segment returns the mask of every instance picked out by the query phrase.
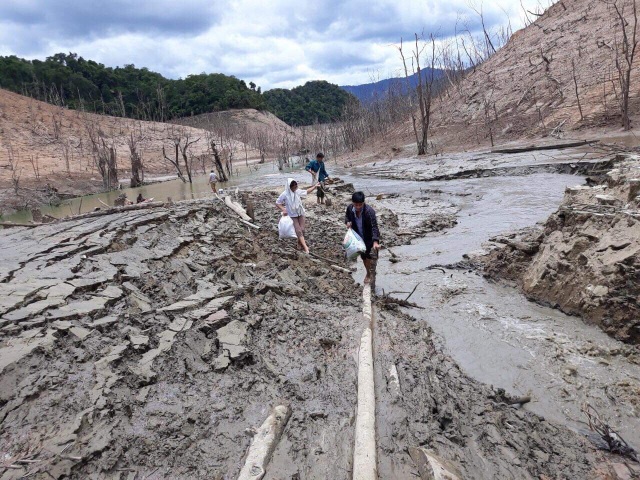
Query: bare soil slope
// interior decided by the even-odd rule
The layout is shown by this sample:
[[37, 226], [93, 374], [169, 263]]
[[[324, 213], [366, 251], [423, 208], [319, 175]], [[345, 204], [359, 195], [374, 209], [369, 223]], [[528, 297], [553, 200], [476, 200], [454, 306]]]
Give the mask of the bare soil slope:
[[130, 167], [130, 150], [127, 142], [133, 137], [138, 142], [138, 150], [142, 157], [146, 174], [162, 174], [173, 173], [170, 165], [163, 158], [161, 147], [166, 146], [168, 155], [173, 155], [173, 138], [190, 136], [191, 140], [198, 139], [188, 151], [197, 157], [208, 153], [207, 132], [195, 128], [154, 122], [146, 122], [123, 118], [100, 115], [65, 109], [0, 89], [0, 196], [3, 206], [25, 206], [34, 195], [23, 192], [22, 205], [18, 203], [13, 189], [14, 181], [19, 181], [18, 187], [39, 190], [48, 183], [64, 192], [75, 194], [84, 194], [102, 190], [101, 177], [95, 166], [90, 131], [108, 145], [114, 147], [117, 155], [119, 179], [128, 179]]
[[[515, 33], [506, 45], [492, 57], [473, 71], [458, 86], [451, 86], [446, 94], [436, 101], [435, 125], [437, 133], [444, 134], [442, 127], [455, 125], [465, 130], [457, 129], [455, 137], [463, 144], [474, 136], [477, 144], [488, 138], [488, 129], [492, 128], [494, 137], [509, 139], [535, 134], [547, 134], [560, 125], [559, 130], [568, 130], [605, 125], [617, 126], [619, 119], [619, 102], [620, 90], [615, 62], [616, 41], [621, 42], [620, 23], [611, 7], [600, 0], [562, 0], [551, 7], [533, 24]], [[637, 61], [632, 73], [631, 112], [637, 115], [639, 103], [637, 89], [632, 88], [639, 69]], [[581, 122], [576, 93], [576, 83], [584, 118]], [[629, 7], [626, 7], [628, 21], [632, 20]]]

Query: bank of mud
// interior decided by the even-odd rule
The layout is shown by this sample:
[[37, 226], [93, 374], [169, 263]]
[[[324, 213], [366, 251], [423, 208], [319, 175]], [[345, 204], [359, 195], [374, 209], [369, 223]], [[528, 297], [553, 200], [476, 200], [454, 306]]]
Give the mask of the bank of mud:
[[605, 332], [622, 341], [636, 345], [640, 343], [640, 201], [640, 159], [634, 155], [618, 155], [615, 166], [602, 175], [589, 178], [589, 185], [568, 188], [558, 211], [551, 215], [545, 223], [519, 232], [494, 237], [488, 254], [475, 259], [481, 264], [485, 274], [490, 278], [510, 280], [519, 286], [526, 295], [537, 301], [554, 306], [569, 314], [580, 315], [585, 321], [599, 325]]
[[[253, 433], [275, 405], [287, 404], [293, 411], [265, 478], [350, 478], [355, 411], [357, 350], [362, 329], [361, 290], [348, 273], [332, 268], [332, 263], [344, 266], [339, 246], [344, 232], [342, 221], [348, 192], [334, 194], [332, 208], [308, 204], [308, 241], [315, 258], [295, 251], [292, 243], [277, 240], [276, 192], [250, 194], [259, 231], [244, 224], [219, 200], [195, 201], [67, 221], [26, 229], [0, 230], [0, 402], [2, 479], [35, 478], [159, 479], [164, 478], [236, 478]], [[567, 476], [585, 478], [604, 476], [603, 455], [580, 435], [504, 404], [497, 392], [464, 376], [450, 359], [434, 348], [430, 330], [392, 308], [379, 313], [376, 334], [378, 425], [381, 478], [416, 478], [406, 448], [422, 445], [457, 463], [465, 478], [533, 478]], [[388, 247], [400, 242], [398, 221], [389, 211], [380, 211], [382, 235]], [[386, 388], [385, 372], [392, 362], [397, 366], [399, 393]]]

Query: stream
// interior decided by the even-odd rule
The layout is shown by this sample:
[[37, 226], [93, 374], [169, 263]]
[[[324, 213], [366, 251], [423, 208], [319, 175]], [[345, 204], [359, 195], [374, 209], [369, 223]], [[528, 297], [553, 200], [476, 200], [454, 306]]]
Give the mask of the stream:
[[[379, 203], [398, 213], [401, 219], [434, 212], [457, 212], [457, 226], [415, 240], [409, 245], [391, 248], [400, 261], [391, 264], [389, 250], [382, 250], [378, 261], [376, 286], [379, 293], [386, 292], [403, 299], [417, 286], [410, 300], [424, 309], [406, 309], [407, 313], [430, 326], [444, 349], [468, 375], [517, 397], [531, 395], [532, 399], [524, 408], [580, 431], [587, 431], [586, 418], [579, 409], [587, 400], [615, 430], [634, 446], [640, 446], [640, 424], [636, 390], [640, 384], [640, 369], [620, 353], [625, 345], [608, 336], [596, 327], [587, 325], [580, 319], [529, 301], [514, 288], [489, 282], [477, 273], [451, 269], [428, 269], [433, 265], [449, 265], [462, 260], [464, 254], [477, 250], [493, 235], [519, 229], [543, 221], [556, 210], [563, 196], [565, 187], [583, 183], [583, 177], [557, 174], [534, 174], [526, 176], [496, 177], [437, 182], [411, 182], [361, 177], [348, 178], [358, 188], [378, 193], [399, 193], [400, 197], [371, 202], [374, 206]], [[365, 272], [359, 261], [355, 280], [362, 281]], [[432, 207], [413, 208], [427, 201]], [[413, 217], [406, 224], [418, 223]]]

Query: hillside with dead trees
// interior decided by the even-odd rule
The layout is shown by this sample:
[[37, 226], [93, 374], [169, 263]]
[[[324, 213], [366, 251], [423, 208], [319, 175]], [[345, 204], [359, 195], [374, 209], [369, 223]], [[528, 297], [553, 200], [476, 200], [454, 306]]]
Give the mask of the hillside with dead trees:
[[[461, 35], [426, 57], [427, 62], [433, 58], [448, 70], [446, 89], [432, 101], [432, 133], [440, 138], [441, 146], [495, 144], [523, 137], [544, 136], [560, 137], [567, 132], [603, 127], [628, 130], [638, 117], [640, 98], [637, 76], [639, 67], [636, 56], [638, 40], [636, 0], [560, 0], [545, 11], [525, 13], [530, 21], [527, 27], [514, 33], [501, 49], [494, 44], [505, 37], [490, 31], [474, 42]], [[421, 47], [430, 45], [427, 39]]]

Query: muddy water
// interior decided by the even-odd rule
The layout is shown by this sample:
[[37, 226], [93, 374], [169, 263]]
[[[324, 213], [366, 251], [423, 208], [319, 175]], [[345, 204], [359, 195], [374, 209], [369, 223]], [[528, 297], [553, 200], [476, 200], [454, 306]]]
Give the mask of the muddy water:
[[[458, 181], [421, 183], [352, 178], [357, 187], [377, 193], [401, 192], [401, 198], [376, 201], [400, 213], [407, 209], [406, 197], [424, 198], [458, 207], [457, 226], [415, 241], [410, 245], [391, 249], [401, 261], [390, 264], [388, 251], [383, 251], [378, 266], [377, 288], [403, 299], [418, 285], [410, 300], [425, 308], [408, 311], [412, 316], [429, 324], [439, 337], [442, 346], [468, 374], [481, 381], [499, 387], [516, 396], [531, 395], [534, 400], [524, 408], [580, 431], [586, 428], [580, 407], [587, 400], [632, 444], [640, 446], [640, 408], [637, 395], [640, 387], [640, 369], [621, 354], [625, 347], [596, 328], [585, 324], [578, 318], [532, 303], [514, 289], [490, 283], [477, 274], [450, 269], [434, 270], [428, 266], [450, 264], [462, 260], [463, 254], [476, 250], [493, 235], [535, 224], [557, 209], [566, 186], [582, 183], [581, 177], [552, 174], [539, 174], [521, 177], [497, 177]], [[362, 281], [363, 273], [360, 269], [356, 278]]]
[[[104, 208], [103, 202], [112, 206], [116, 198], [123, 193], [133, 202], [140, 193], [145, 198], [152, 198], [163, 201], [170, 197], [174, 200], [184, 200], [206, 198], [213, 194], [208, 183], [208, 175], [201, 174], [194, 177], [193, 184], [186, 183], [176, 178], [171, 180], [161, 181], [136, 188], [128, 188], [75, 198], [64, 201], [60, 206], [41, 207], [41, 212], [59, 218], [73, 214], [89, 212], [97, 208]], [[217, 189], [230, 189], [277, 185], [283, 184], [288, 172], [279, 172], [276, 165], [272, 163], [261, 165], [243, 166], [236, 167], [236, 172], [228, 182], [218, 182]], [[31, 211], [23, 210], [13, 214], [0, 217], [1, 221], [27, 222], [32, 220]], [[299, 172], [297, 167], [293, 172]], [[302, 171], [298, 176], [302, 177]]]

